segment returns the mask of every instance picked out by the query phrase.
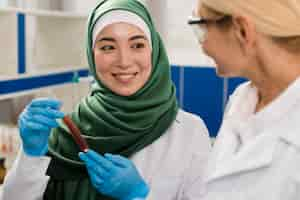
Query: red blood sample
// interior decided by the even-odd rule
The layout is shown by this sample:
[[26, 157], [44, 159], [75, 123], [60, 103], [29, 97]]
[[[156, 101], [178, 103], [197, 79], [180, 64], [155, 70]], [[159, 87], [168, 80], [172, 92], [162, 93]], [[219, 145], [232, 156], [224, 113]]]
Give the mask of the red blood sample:
[[70, 117], [66, 116], [64, 116], [63, 119], [64, 122], [70, 130], [71, 132], [71, 134], [74, 140], [77, 144], [82, 152], [87, 152], [88, 148], [88, 146], [86, 140], [80, 135], [82, 135], [81, 132], [74, 122], [72, 121]]

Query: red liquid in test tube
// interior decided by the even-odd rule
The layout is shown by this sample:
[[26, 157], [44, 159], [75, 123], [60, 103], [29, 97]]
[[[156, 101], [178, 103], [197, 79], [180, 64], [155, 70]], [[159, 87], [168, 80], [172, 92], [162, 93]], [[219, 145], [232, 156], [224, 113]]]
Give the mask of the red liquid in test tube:
[[74, 140], [77, 144], [82, 152], [87, 152], [88, 148], [88, 146], [86, 140], [80, 135], [82, 135], [81, 132], [74, 122], [72, 121], [70, 117], [66, 116], [64, 116], [63, 119], [64, 123], [66, 124], [69, 129]]

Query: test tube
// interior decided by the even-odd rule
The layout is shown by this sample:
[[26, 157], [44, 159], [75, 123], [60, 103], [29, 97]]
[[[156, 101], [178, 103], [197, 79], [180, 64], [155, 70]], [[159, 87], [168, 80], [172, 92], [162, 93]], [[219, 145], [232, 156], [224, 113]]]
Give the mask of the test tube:
[[74, 140], [79, 147], [82, 152], [87, 152], [88, 148], [88, 145], [86, 141], [81, 135], [82, 135], [80, 130], [79, 129], [69, 116], [64, 116], [63, 119], [64, 123], [66, 124], [69, 129], [72, 136]]

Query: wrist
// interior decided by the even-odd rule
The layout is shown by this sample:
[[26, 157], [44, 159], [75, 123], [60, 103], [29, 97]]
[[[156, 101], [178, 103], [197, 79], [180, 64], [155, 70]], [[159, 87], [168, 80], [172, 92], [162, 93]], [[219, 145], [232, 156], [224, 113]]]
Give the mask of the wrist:
[[48, 150], [48, 144], [47, 144], [41, 148], [37, 150], [38, 149], [26, 148], [26, 147], [23, 143], [23, 151], [24, 151], [26, 155], [34, 157], [42, 156], [46, 155], [46, 154]]

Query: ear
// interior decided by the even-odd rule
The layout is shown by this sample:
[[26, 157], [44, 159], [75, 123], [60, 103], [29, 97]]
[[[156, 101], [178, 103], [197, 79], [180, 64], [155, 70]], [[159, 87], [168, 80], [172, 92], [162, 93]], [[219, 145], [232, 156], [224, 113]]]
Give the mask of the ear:
[[248, 18], [244, 16], [234, 16], [233, 19], [233, 27], [234, 35], [237, 39], [242, 49], [242, 50], [246, 51], [248, 50], [255, 45], [256, 35], [256, 31], [254, 23]]

